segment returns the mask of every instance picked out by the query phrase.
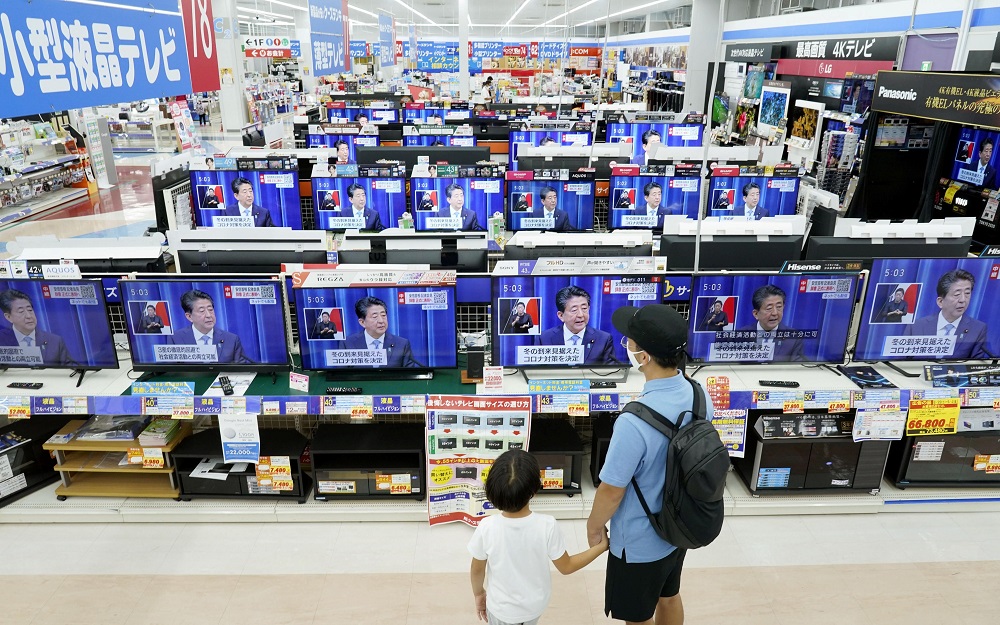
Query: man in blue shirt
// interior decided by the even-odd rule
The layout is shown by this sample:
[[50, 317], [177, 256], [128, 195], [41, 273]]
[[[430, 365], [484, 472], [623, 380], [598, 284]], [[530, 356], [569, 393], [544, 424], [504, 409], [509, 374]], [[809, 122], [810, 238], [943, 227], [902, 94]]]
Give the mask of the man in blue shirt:
[[[658, 536], [630, 484], [633, 476], [651, 507], [662, 502], [669, 439], [633, 414], [623, 412], [616, 420], [610, 445], [600, 476], [601, 480], [587, 524], [588, 541], [592, 545], [599, 543], [610, 520], [610, 545], [606, 583], [605, 612], [613, 618], [631, 623], [653, 623], [655, 613], [657, 624], [682, 625], [684, 616], [683, 607], [679, 593], [681, 572], [686, 550], [675, 547]], [[623, 335], [630, 362], [646, 377], [643, 392], [637, 399], [672, 421], [693, 406], [693, 389], [682, 374], [687, 338], [687, 323], [677, 311], [667, 305], [648, 305], [638, 308], [629, 306], [616, 310], [612, 317], [613, 326]], [[713, 416], [710, 400], [706, 397], [708, 420]], [[681, 426], [691, 420], [687, 414]]]

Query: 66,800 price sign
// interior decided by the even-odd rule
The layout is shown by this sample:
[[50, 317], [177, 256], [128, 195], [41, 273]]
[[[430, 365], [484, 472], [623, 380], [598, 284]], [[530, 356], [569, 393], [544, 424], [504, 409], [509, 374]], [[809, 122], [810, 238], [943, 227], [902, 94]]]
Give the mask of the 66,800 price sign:
[[957, 419], [953, 417], [947, 418], [911, 418], [907, 420], [906, 431], [907, 436], [935, 435], [946, 434], [955, 434], [957, 427]]

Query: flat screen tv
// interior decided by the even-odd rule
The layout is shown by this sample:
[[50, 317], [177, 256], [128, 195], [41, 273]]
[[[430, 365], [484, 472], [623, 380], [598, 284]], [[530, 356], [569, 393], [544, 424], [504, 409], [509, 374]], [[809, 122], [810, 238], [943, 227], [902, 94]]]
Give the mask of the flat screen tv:
[[151, 279], [121, 280], [119, 284], [125, 313], [133, 366], [136, 371], [197, 370], [225, 371], [276, 371], [290, 368], [286, 336], [285, 305], [279, 279], [220, 279], [206, 278], [193, 280]]
[[457, 366], [455, 286], [417, 286], [360, 287], [309, 287], [293, 289], [293, 297], [298, 321], [300, 349], [303, 368], [313, 370], [356, 370], [368, 368], [376, 371], [418, 369], [451, 368]]
[[466, 109], [455, 109], [435, 108], [413, 109], [407, 108], [403, 110], [403, 123], [411, 123], [417, 121], [433, 124], [444, 125], [444, 120], [451, 120], [470, 119], [473, 111]]
[[217, 170], [203, 171], [191, 170], [191, 189], [196, 225], [200, 227], [263, 227], [280, 226], [302, 229], [298, 171], [290, 170]]
[[395, 226], [397, 217], [404, 212], [406, 207], [405, 180], [401, 178], [314, 177], [311, 182], [313, 186], [316, 228], [339, 232], [351, 229], [370, 231], [378, 231]]
[[781, 215], [795, 215], [797, 208], [799, 181], [798, 177], [781, 177], [757, 175], [741, 175], [737, 176], [713, 176], [709, 182], [709, 216], [727, 219], [741, 219], [754, 220]]
[[452, 231], [459, 230], [472, 231], [485, 230], [490, 217], [504, 212], [504, 180], [500, 178], [412, 178], [410, 182], [412, 211], [415, 229], [419, 231]]
[[367, 122], [380, 123], [378, 122], [393, 123], [398, 123], [400, 120], [399, 110], [394, 108], [388, 109], [363, 108], [359, 107], [347, 107], [345, 108], [331, 108], [327, 109], [328, 120], [339, 119], [362, 123]]
[[655, 150], [655, 145], [660, 144], [677, 147], [698, 147], [702, 146], [704, 131], [704, 126], [700, 124], [681, 124], [638, 122], [634, 123], [608, 123], [606, 139], [607, 143], [622, 142], [631, 143], [633, 147], [632, 164], [647, 164], [647, 154]]
[[510, 130], [509, 135], [509, 164], [513, 170], [517, 170], [518, 147], [525, 144], [535, 146], [549, 145], [551, 144], [565, 146], [590, 146], [594, 140], [592, 132], [574, 131], [533, 129], [535, 130]]
[[355, 164], [357, 160], [356, 155], [356, 146], [360, 145], [367, 146], [380, 146], [379, 135], [335, 134], [322, 134], [307, 134], [307, 148], [319, 147], [336, 149], [337, 162], [341, 164]]
[[697, 219], [700, 202], [701, 181], [699, 164], [698, 166], [673, 168], [673, 175], [650, 174], [622, 175], [613, 172], [610, 183], [609, 227], [613, 229], [624, 228], [637, 228], [662, 230], [664, 215], [683, 215], [692, 219]]
[[995, 149], [997, 142], [1000, 138], [1000, 132], [993, 130], [977, 129], [969, 127], [963, 127], [959, 132], [955, 148], [954, 161], [951, 168], [951, 178], [978, 187], [993, 189], [1000, 188], [997, 183]]
[[871, 361], [896, 360], [976, 360], [993, 359], [998, 352], [997, 339], [1000, 317], [997, 305], [1000, 295], [1000, 260], [986, 258], [936, 258], [932, 259], [875, 259], [872, 266], [870, 284], [865, 297], [854, 355], [854, 360]]
[[587, 180], [507, 180], [507, 229], [512, 231], [525, 230], [541, 230], [561, 232], [592, 230], [594, 225], [594, 213], [595, 181], [591, 178]]
[[611, 325], [611, 313], [623, 306], [641, 306], [662, 301], [662, 276], [653, 275], [603, 276], [494, 276], [492, 282], [492, 304], [493, 363], [507, 367], [585, 367], [630, 366], [621, 335]]
[[477, 147], [477, 138], [473, 136], [441, 135], [403, 135], [403, 147]]
[[100, 280], [0, 280], [0, 368], [63, 368], [83, 370], [120, 368], [112, 337], [106, 308], [105, 291]]
[[769, 363], [774, 362], [843, 363], [858, 283], [857, 274], [825, 275], [780, 275], [757, 273], [735, 273], [726, 275], [714, 274], [696, 275], [692, 285], [692, 305], [690, 317], [689, 353], [693, 363]]

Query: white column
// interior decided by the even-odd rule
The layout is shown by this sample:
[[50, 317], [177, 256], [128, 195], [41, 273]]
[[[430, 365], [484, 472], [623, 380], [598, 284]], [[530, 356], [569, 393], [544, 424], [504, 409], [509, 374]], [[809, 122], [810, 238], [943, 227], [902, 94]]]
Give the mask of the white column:
[[[301, 56], [298, 60], [303, 86], [303, 93], [311, 93], [317, 84], [312, 59], [310, 29], [310, 21], [308, 12], [300, 11], [293, 11], [295, 20], [295, 38], [300, 41], [301, 49]], [[308, 68], [308, 74], [304, 71]]]
[[470, 86], [469, 63], [469, 36], [470, 32], [469, 23], [469, 0], [458, 0], [458, 31], [459, 37], [458, 46], [459, 68], [459, 90], [458, 97], [461, 99], [471, 99]]
[[720, 20], [720, 12], [724, 10], [724, 0], [698, 0], [692, 4], [691, 32], [688, 53], [688, 65], [683, 112], [698, 111], [705, 112], [705, 95], [710, 78], [708, 70], [709, 63], [716, 62], [721, 58], [720, 51], [722, 34]]
[[244, 57], [241, 48], [242, 37], [239, 33], [236, 0], [212, 0], [213, 13], [216, 18], [225, 18], [232, 27], [233, 33], [232, 39], [217, 38], [218, 62], [220, 70], [228, 69], [232, 71], [232, 84], [228, 84], [224, 78], [219, 93], [223, 127], [225, 131], [238, 130], [249, 123], [244, 86]]

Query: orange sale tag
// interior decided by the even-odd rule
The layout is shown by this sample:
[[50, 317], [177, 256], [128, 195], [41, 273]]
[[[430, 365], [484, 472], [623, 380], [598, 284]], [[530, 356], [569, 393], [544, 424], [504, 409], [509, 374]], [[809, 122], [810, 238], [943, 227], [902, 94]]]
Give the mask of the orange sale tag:
[[843, 401], [836, 402], [829, 402], [828, 413], [838, 413], [847, 412], [850, 410], [850, 406], [849, 402]]
[[792, 413], [804, 413], [804, 400], [791, 400], [789, 401], [785, 401], [783, 405], [783, 413], [787, 414]]

